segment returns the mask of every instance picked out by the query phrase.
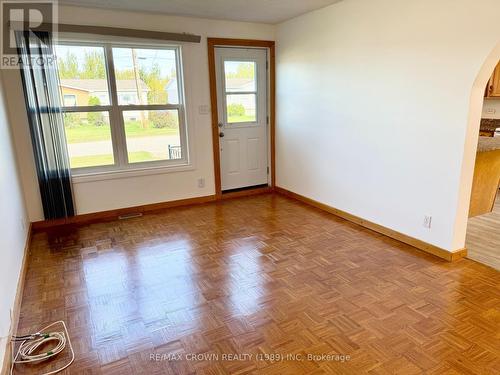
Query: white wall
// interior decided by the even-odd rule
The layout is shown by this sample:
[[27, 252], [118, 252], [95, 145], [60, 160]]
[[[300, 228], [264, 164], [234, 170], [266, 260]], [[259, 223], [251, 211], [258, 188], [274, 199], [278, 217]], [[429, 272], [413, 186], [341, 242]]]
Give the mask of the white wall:
[[4, 102], [5, 92], [0, 81], [0, 224], [0, 270], [0, 367], [1, 369], [11, 324], [11, 311], [13, 307], [23, 258], [27, 232], [27, 217], [22, 196], [22, 192], [17, 172], [15, 156], [12, 146], [7, 113]]
[[[471, 186], [466, 186], [473, 163], [473, 144], [468, 144], [467, 161], [464, 154], [471, 102], [471, 91], [481, 67], [500, 38], [500, 24], [497, 19], [500, 9], [498, 0], [347, 0], [277, 25], [277, 185], [451, 251], [464, 246], [464, 223]], [[475, 96], [472, 104], [480, 106], [476, 116], [471, 117], [471, 124], [478, 127], [482, 101]], [[422, 226], [424, 215], [433, 215], [432, 230]], [[482, 84], [483, 93], [487, 78], [485, 74]]]
[[[274, 26], [270, 25], [210, 20], [116, 11], [63, 6], [59, 8], [59, 19], [61, 23], [68, 23], [125, 27], [131, 27], [148, 30], [195, 33], [202, 36], [201, 44], [184, 44], [183, 49], [184, 53], [187, 113], [193, 162], [193, 168], [187, 171], [130, 178], [80, 183], [74, 184], [74, 194], [77, 212], [81, 214], [139, 205], [215, 194], [214, 181], [210, 114], [199, 114], [197, 107], [210, 104], [206, 37], [248, 38], [274, 40]], [[43, 213], [35, 173], [20, 77], [18, 71], [3, 71], [9, 94], [8, 103], [14, 116], [13, 126], [16, 148], [18, 156], [30, 220], [35, 221], [43, 219]], [[198, 188], [196, 180], [201, 177], [205, 177], [205, 188]]]

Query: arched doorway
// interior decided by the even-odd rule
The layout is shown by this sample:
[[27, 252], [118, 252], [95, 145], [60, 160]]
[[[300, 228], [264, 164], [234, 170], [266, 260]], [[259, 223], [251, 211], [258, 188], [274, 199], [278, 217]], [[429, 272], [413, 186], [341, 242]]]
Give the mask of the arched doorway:
[[[459, 198], [455, 225], [454, 244], [458, 247], [462, 246], [466, 241], [466, 236], [468, 224], [469, 210], [473, 180], [479, 136], [480, 126], [484, 101], [484, 90], [496, 66], [500, 60], [500, 41], [489, 55], [480, 70], [473, 85], [470, 100], [470, 107], [469, 111], [468, 124], [466, 132], [459, 191]], [[500, 249], [500, 242], [497, 247]]]

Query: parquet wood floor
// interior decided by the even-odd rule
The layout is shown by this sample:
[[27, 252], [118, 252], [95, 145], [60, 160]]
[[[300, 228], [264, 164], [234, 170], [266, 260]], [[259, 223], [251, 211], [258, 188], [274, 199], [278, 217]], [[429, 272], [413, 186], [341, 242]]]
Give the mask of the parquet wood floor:
[[[37, 233], [32, 243], [18, 333], [27, 332], [61, 318], [67, 322], [77, 359], [66, 373], [77, 374], [409, 374], [500, 374], [500, 272], [467, 259], [448, 263], [391, 239], [285, 197], [269, 194], [171, 210], [134, 219], [89, 225], [60, 233]], [[228, 354], [252, 355], [251, 359], [229, 360]], [[192, 358], [193, 354], [205, 355], [207, 359]], [[25, 369], [24, 373], [35, 373], [35, 368]], [[319, 356], [309, 361], [307, 355]]]
[[500, 271], [500, 194], [498, 194], [492, 212], [482, 215], [470, 218], [468, 223], [467, 232], [466, 244], [468, 251], [468, 258], [490, 266]]

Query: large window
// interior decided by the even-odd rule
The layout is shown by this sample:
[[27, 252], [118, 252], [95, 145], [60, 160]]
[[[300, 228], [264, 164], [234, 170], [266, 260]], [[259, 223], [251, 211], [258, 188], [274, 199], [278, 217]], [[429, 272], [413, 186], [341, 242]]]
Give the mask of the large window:
[[64, 123], [71, 168], [76, 174], [98, 171], [108, 171], [136, 168], [183, 164], [187, 163], [187, 147], [180, 51], [178, 47], [148, 47], [140, 45], [127, 45], [108, 43], [84, 43], [62, 42], [56, 46], [60, 85], [61, 103], [63, 103]]

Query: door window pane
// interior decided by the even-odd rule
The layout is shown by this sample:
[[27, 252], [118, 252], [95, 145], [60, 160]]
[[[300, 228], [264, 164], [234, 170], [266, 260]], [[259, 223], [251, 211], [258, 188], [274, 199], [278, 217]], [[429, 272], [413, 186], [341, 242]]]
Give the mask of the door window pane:
[[227, 116], [227, 123], [254, 122], [256, 122], [256, 94], [226, 94]]
[[90, 46], [56, 45], [56, 52], [59, 77], [60, 91], [65, 106], [83, 106], [106, 105], [110, 105], [106, 66], [103, 47]]
[[113, 149], [111, 139], [111, 132], [108, 112], [74, 112], [74, 113], [64, 113], [64, 124], [70, 162], [71, 168], [95, 167], [114, 164]]
[[159, 49], [113, 48], [113, 59], [115, 70], [118, 99], [118, 105], [124, 105], [175, 104], [179, 104], [179, 93], [176, 54], [175, 50]]
[[154, 110], [132, 111], [123, 111], [129, 163], [134, 163], [176, 159], [182, 159], [179, 125], [179, 115], [177, 110]]
[[225, 88], [226, 92], [256, 92], [256, 62], [240, 61], [224, 61], [225, 83]]

